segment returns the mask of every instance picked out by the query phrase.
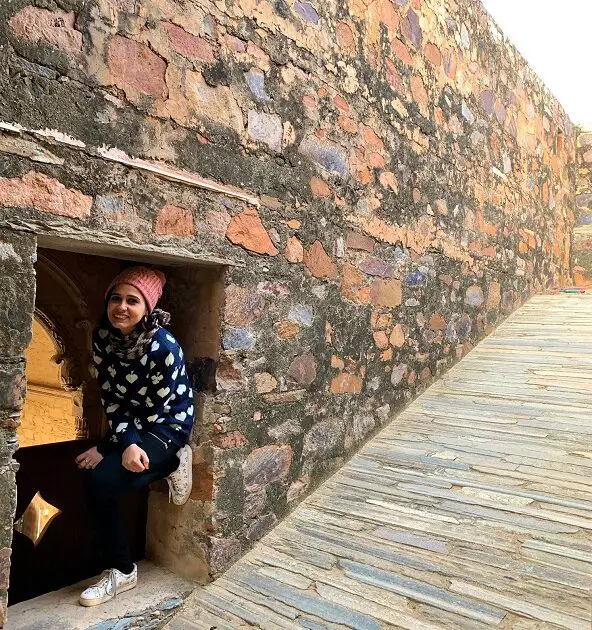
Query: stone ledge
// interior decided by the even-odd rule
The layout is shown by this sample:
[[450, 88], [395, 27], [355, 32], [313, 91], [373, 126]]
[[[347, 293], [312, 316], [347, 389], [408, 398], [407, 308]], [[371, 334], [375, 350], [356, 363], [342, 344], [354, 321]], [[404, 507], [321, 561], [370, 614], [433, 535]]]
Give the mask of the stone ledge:
[[154, 565], [146, 560], [138, 563], [138, 586], [133, 590], [123, 593], [100, 607], [84, 608], [78, 604], [78, 597], [81, 591], [97, 579], [93, 578], [9, 607], [6, 630], [84, 630], [156, 629], [162, 626], [181, 605], [194, 588], [195, 584], [163, 568]]

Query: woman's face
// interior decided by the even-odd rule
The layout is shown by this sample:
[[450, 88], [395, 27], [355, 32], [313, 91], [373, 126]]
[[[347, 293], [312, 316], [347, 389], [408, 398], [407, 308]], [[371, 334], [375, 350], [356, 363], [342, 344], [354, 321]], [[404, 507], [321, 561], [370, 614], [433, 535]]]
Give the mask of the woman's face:
[[122, 334], [126, 335], [130, 333], [147, 312], [146, 303], [141, 293], [134, 287], [128, 284], [117, 284], [111, 293], [107, 306], [107, 312], [108, 318], [112, 326], [120, 330]]

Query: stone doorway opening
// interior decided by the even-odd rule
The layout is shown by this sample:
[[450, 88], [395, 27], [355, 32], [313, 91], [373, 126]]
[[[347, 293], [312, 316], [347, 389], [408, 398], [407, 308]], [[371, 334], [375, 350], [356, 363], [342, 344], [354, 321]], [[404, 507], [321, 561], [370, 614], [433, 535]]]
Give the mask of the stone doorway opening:
[[208, 580], [207, 539], [211, 509], [211, 453], [202, 422], [204, 397], [215, 390], [215, 372], [220, 344], [220, 312], [222, 307], [225, 268], [220, 265], [209, 265], [168, 254], [129, 252], [119, 247], [88, 254], [84, 243], [59, 249], [53, 245], [37, 249], [35, 311], [33, 325], [33, 339], [27, 351], [28, 390], [18, 434], [21, 445], [15, 456], [20, 466], [17, 476], [17, 505], [13, 538], [9, 596], [9, 606], [63, 587], [96, 574], [105, 567], [94, 565], [90, 551], [90, 530], [82, 488], [82, 478], [73, 461], [75, 456], [97, 440], [106, 428], [90, 362], [91, 334], [102, 312], [104, 290], [113, 276], [130, 264], [153, 264], [165, 272], [168, 282], [160, 305], [172, 315], [171, 330], [183, 347], [197, 402], [195, 422], [191, 443], [194, 453], [194, 490], [187, 504], [180, 507], [169, 504], [164, 482], [154, 485], [144, 493], [124, 502], [124, 514], [136, 561], [145, 558], [180, 575], [202, 583]]

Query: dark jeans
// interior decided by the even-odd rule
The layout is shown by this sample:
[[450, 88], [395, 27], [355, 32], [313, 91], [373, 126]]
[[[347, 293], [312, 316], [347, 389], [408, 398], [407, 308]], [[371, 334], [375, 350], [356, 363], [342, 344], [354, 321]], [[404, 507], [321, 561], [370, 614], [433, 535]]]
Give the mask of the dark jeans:
[[129, 471], [122, 467], [120, 451], [116, 451], [105, 456], [95, 469], [86, 471], [85, 480], [85, 487], [93, 525], [94, 540], [105, 564], [105, 568], [115, 568], [127, 574], [133, 570], [132, 558], [123, 523], [119, 512], [118, 499], [121, 495], [136, 491], [159, 479], [166, 477], [178, 467], [179, 461], [176, 455], [179, 447], [165, 438], [148, 433], [142, 435], [142, 442], [139, 446], [147, 453], [149, 460], [149, 470], [138, 473]]

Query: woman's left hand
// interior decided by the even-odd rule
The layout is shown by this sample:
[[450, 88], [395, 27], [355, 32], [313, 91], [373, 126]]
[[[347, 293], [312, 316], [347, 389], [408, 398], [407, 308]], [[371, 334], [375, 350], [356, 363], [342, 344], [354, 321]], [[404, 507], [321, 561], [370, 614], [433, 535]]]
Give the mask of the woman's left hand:
[[92, 447], [77, 457], [76, 457], [75, 461], [79, 468], [84, 469], [93, 469], [99, 464], [103, 457], [98, 451], [96, 447]]

